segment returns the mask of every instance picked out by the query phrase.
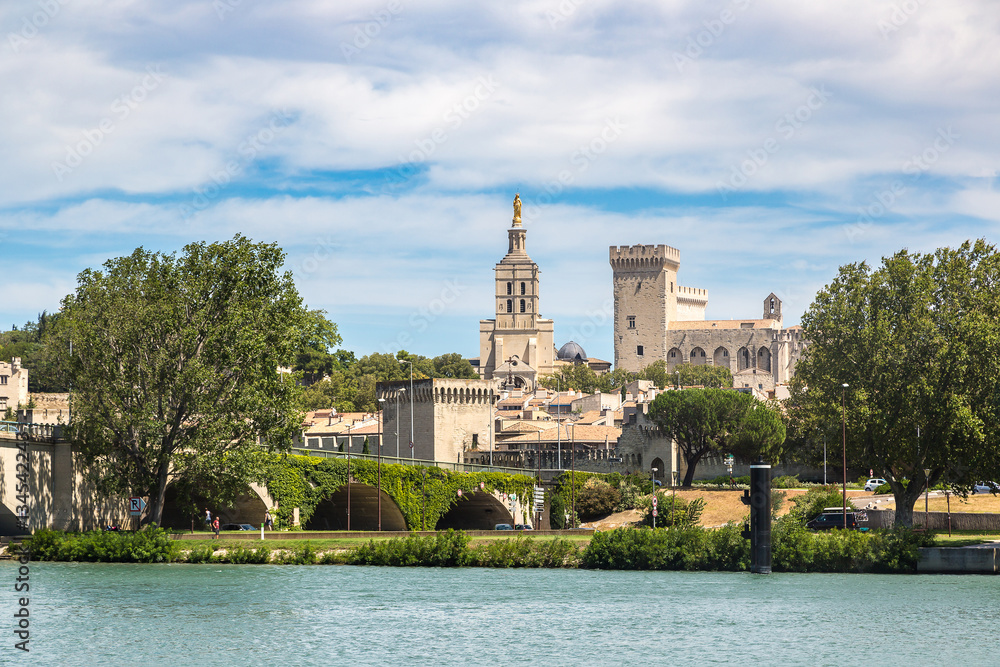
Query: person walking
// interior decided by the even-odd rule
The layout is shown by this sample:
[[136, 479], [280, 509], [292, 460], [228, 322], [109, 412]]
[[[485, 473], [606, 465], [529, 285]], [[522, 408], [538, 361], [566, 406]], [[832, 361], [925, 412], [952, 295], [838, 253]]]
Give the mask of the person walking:
[[212, 522], [212, 527], [215, 533], [214, 539], [219, 539], [220, 524], [218, 516]]
[[211, 530], [212, 525], [212, 518], [210, 510], [206, 506], [205, 511], [205, 517], [204, 521], [206, 530]]
[[273, 519], [271, 514], [268, 509], [265, 514], [265, 519], [264, 523], [267, 530], [273, 530]]

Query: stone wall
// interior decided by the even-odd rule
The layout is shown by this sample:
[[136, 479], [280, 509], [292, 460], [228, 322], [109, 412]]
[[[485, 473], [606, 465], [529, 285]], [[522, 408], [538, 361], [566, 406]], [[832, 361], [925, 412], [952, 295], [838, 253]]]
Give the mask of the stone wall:
[[[990, 513], [964, 513], [952, 512], [951, 517], [951, 530], [960, 530], [1000, 532], [1000, 514]], [[891, 528], [895, 518], [895, 510], [887, 509], [885, 510], [866, 510], [868, 521], [860, 525], [873, 529], [884, 528]], [[948, 512], [928, 512], [927, 521], [931, 530], [948, 530]], [[925, 528], [925, 512], [914, 510], [913, 517], [913, 527], [918, 528]]]

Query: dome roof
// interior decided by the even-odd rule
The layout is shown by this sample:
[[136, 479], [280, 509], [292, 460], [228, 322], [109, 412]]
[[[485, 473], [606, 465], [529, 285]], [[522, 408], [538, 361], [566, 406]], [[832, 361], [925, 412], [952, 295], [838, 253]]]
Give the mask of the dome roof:
[[577, 362], [577, 361], [584, 362], [588, 360], [586, 353], [581, 346], [573, 341], [570, 341], [561, 347], [557, 353], [557, 359], [561, 360]]

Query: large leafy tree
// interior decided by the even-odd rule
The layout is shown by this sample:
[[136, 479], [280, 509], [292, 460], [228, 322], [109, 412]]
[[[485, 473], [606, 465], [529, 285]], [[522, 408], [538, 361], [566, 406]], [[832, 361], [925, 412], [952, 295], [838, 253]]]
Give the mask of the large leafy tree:
[[732, 390], [708, 388], [663, 392], [656, 397], [650, 406], [648, 416], [662, 432], [674, 440], [688, 465], [682, 485], [690, 486], [693, 481], [697, 464], [706, 454], [730, 452], [749, 460], [763, 455], [767, 460], [776, 460], [785, 437], [785, 429], [780, 416], [776, 411], [748, 394]]
[[188, 244], [180, 255], [155, 253], [139, 248], [132, 255], [107, 261], [102, 270], [87, 270], [79, 275], [77, 291], [63, 300], [64, 335], [72, 338], [73, 417], [70, 430], [102, 491], [109, 493], [149, 496], [149, 521], [160, 523], [167, 484], [177, 480], [183, 487], [201, 484], [202, 493], [230, 495], [243, 484], [261, 480], [265, 451], [287, 449], [302, 420], [295, 407], [297, 387], [293, 376], [279, 373], [279, 367], [290, 365], [314, 321], [302, 305], [290, 273], [281, 271], [285, 254], [274, 244], [255, 243], [238, 235], [229, 242]]
[[802, 433], [831, 432], [831, 442], [840, 442], [842, 411], [846, 412], [847, 461], [888, 480], [896, 501], [896, 525], [911, 526], [913, 505], [926, 486], [942, 481], [965, 488], [977, 477], [996, 476], [1000, 459], [1000, 307], [1000, 257], [994, 247], [979, 241], [925, 255], [900, 251], [874, 269], [863, 263], [844, 265], [830, 285], [821, 290], [801, 321], [809, 345], [797, 367], [790, 410]]

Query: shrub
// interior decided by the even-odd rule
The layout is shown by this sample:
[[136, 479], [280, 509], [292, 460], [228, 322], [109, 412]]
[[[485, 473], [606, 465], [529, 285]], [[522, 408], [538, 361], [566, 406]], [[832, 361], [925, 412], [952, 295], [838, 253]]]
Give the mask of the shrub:
[[605, 516], [614, 512], [621, 499], [619, 492], [608, 483], [596, 477], [588, 479], [577, 496], [576, 505], [577, 512], [581, 519], [587, 521], [600, 516]]
[[[688, 502], [667, 492], [657, 492], [658, 515], [656, 519], [656, 527], [681, 526], [694, 526], [698, 524], [704, 509], [705, 503], [704, 498], [697, 498]], [[640, 523], [644, 525], [652, 526], [652, 503], [651, 496], [643, 499], [640, 503], [642, 515]]]
[[[712, 479], [699, 482], [696, 483], [700, 485], [712, 485], [722, 487], [730, 487], [730, 475], [722, 475]], [[750, 476], [748, 475], [731, 478], [737, 486], [749, 486], [750, 482]]]
[[317, 564], [317, 550], [308, 540], [291, 548], [278, 552], [273, 561], [280, 564], [309, 565]]
[[625, 478], [618, 487], [619, 497], [619, 502], [615, 510], [619, 512], [637, 508], [640, 506], [642, 499], [644, 495], [641, 489], [630, 480]]
[[163, 528], [149, 526], [134, 532], [92, 531], [81, 533], [66, 533], [62, 531], [40, 530], [25, 542], [24, 549], [30, 549], [32, 557], [38, 560], [102, 562], [127, 562], [146, 563], [169, 562], [176, 560], [179, 554], [178, 546]]
[[740, 529], [733, 524], [718, 530], [709, 530], [696, 526], [661, 529], [636, 528], [623, 528], [595, 534], [583, 554], [581, 561], [583, 567], [598, 569], [639, 570], [742, 570], [748, 569], [750, 552], [748, 542], [740, 537]]
[[802, 485], [797, 476], [787, 475], [776, 477], [771, 482], [771, 488], [782, 489], [798, 488], [802, 486]]
[[549, 514], [551, 527], [556, 530], [564, 528], [566, 524], [565, 520], [566, 506], [561, 495], [557, 494], [552, 494], [550, 500], [550, 509]]
[[240, 545], [236, 547], [227, 549], [227, 553], [216, 560], [220, 562], [235, 564], [265, 564], [270, 562], [272, 553], [270, 547], [262, 545], [255, 549]]
[[[790, 512], [803, 522], [810, 520], [821, 514], [825, 507], [841, 506], [843, 501], [842, 490], [834, 485], [811, 487], [806, 493], [792, 498], [793, 508]], [[855, 509], [849, 498], [847, 505], [851, 509]]]
[[776, 518], [782, 507], [787, 496], [785, 492], [772, 489], [771, 492], [771, 516], [772, 520]]
[[468, 564], [470, 557], [468, 547], [470, 539], [466, 533], [450, 529], [446, 532], [439, 532], [432, 536], [421, 536], [413, 534], [405, 538], [396, 538], [377, 542], [373, 540], [350, 551], [346, 558], [346, 563], [360, 565], [454, 567]]
[[187, 563], [205, 563], [212, 562], [215, 549], [214, 545], [196, 546], [189, 551], [185, 559]]
[[563, 539], [536, 540], [520, 535], [516, 539], [497, 540], [474, 547], [470, 551], [468, 564], [483, 567], [505, 568], [518, 567], [539, 567], [550, 568], [575, 567], [579, 560], [579, 550], [571, 541]]

